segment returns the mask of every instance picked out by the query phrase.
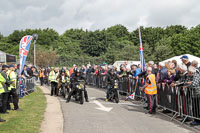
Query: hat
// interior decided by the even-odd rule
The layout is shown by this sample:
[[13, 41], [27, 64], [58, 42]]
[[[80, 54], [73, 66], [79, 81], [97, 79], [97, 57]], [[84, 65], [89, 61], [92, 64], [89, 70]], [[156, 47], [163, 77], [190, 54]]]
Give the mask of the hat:
[[9, 68], [14, 67], [14, 66], [15, 65], [11, 64], [10, 63]]
[[2, 69], [8, 68], [8, 66], [4, 64], [2, 65]]
[[188, 56], [187, 55], [183, 55], [180, 59], [188, 59]]
[[154, 65], [154, 61], [149, 61], [148, 64], [153, 65]]
[[160, 67], [161, 66], [165, 66], [163, 62], [159, 62]]

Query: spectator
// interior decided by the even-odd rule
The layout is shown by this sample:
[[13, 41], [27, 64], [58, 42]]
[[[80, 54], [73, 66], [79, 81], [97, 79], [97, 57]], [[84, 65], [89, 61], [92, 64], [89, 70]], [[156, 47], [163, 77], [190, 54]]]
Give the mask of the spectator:
[[160, 75], [159, 73], [159, 78], [158, 82], [164, 82], [162, 81], [168, 77], [168, 71], [164, 65], [164, 63], [160, 62], [159, 65], [160, 73], [159, 71]]
[[42, 87], [43, 85], [45, 76], [44, 72], [44, 68], [41, 68], [40, 71], [40, 81]]
[[180, 58], [182, 60], [183, 64], [185, 64], [187, 67], [188, 69], [191, 64], [191, 62], [189, 62], [189, 60], [188, 56], [185, 55]]
[[155, 64], [153, 65], [153, 69], [152, 73], [155, 74], [156, 78], [157, 77], [158, 69], [157, 64]]
[[[193, 76], [192, 83], [191, 81], [187, 82], [190, 86], [192, 89], [192, 108], [194, 117], [200, 118], [199, 112], [198, 110], [200, 107], [198, 103], [200, 102], [200, 98], [199, 100], [200, 94], [200, 71], [197, 69], [194, 68], [196, 67], [190, 66], [188, 70], [189, 75]], [[194, 119], [193, 122], [190, 123], [191, 126], [195, 126], [200, 125], [200, 120]]]
[[172, 64], [173, 62], [176, 70], [177, 65], [177, 61], [176, 60], [172, 60]]
[[74, 74], [74, 68], [76, 68], [76, 67], [75, 63], [72, 68], [70, 70], [70, 77], [73, 72]]
[[[174, 79], [174, 81], [179, 81], [177, 83], [177, 85], [183, 85], [185, 83], [187, 76], [187, 66], [183, 64], [182, 64], [178, 66], [180, 70], [179, 69], [180, 73], [178, 77], [177, 75]], [[176, 82], [174, 82], [170, 85], [172, 86], [176, 86], [175, 85], [174, 83]]]
[[195, 60], [194, 59], [191, 63], [191, 67], [192, 66], [196, 68], [198, 67], [198, 62]]
[[120, 67], [119, 77], [121, 78], [122, 77], [127, 76], [126, 67], [126, 66], [122, 64]]
[[164, 83], [168, 84], [169, 85], [172, 83], [175, 77], [175, 73], [176, 73], [174, 69], [168, 69], [168, 76], [165, 80], [164, 78]]

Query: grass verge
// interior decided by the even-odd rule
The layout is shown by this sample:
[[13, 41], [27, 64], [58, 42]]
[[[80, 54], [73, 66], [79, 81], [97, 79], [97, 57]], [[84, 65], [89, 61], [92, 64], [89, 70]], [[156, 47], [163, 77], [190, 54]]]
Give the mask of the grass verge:
[[46, 106], [46, 99], [42, 92], [40, 88], [37, 87], [37, 92], [31, 93], [30, 95], [26, 96], [22, 99], [20, 99], [19, 106], [24, 111], [9, 111], [9, 114], [1, 115], [2, 118], [6, 120], [6, 122], [4, 123], [0, 123], [0, 133], [39, 133], [40, 129], [40, 125], [42, 121], [44, 118], [44, 114]]

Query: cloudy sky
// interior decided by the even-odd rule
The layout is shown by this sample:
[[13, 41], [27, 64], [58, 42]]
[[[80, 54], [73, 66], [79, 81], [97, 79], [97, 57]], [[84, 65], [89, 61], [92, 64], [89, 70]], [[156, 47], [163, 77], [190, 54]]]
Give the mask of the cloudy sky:
[[13, 32], [13, 30], [19, 30], [29, 28], [45, 28], [49, 27], [54, 29], [61, 34], [67, 29], [72, 28], [80, 28], [92, 30], [101, 29], [117, 24], [121, 24], [127, 27], [131, 31], [140, 25], [145, 26], [160, 26], [164, 27], [170, 25], [174, 25], [179, 24], [184, 25], [188, 27], [195, 26], [200, 24], [200, 0], [0, 0], [0, 32], [6, 36]]

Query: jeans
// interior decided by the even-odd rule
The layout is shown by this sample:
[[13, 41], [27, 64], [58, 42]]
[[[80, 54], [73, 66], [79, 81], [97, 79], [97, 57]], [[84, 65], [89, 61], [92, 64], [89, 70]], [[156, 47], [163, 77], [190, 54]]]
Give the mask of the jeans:
[[106, 97], [108, 100], [109, 96], [109, 92], [111, 87], [108, 85], [107, 85], [106, 89], [107, 87], [107, 93]]

